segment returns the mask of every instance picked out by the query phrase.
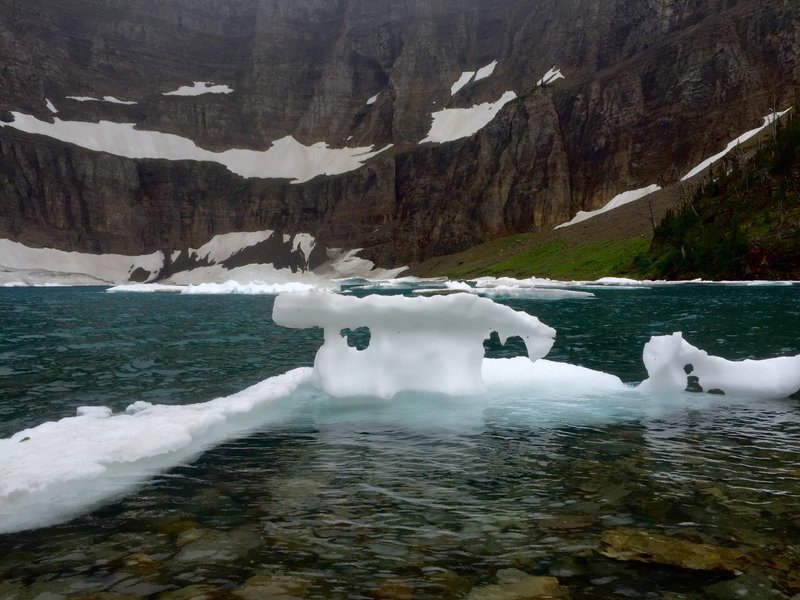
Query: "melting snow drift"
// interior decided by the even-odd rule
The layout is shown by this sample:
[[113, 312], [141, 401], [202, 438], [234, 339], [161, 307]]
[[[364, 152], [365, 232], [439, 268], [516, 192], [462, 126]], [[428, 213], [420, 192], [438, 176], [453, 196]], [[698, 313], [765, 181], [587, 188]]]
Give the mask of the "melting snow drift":
[[547, 85], [559, 79], [563, 79], [564, 77], [560, 70], [553, 66], [541, 79], [537, 81], [536, 86], [539, 87]]
[[580, 211], [569, 221], [556, 226], [555, 229], [567, 227], [586, 220], [614, 209], [618, 207], [640, 199], [661, 189], [659, 185], [654, 184], [647, 187], [629, 191], [619, 194], [602, 207], [593, 211]]
[[193, 82], [193, 84], [189, 86], [182, 86], [173, 91], [163, 93], [162, 95], [169, 96], [197, 96], [205, 94], [228, 94], [233, 92], [233, 89], [227, 85], [221, 84], [215, 84], [207, 82]]

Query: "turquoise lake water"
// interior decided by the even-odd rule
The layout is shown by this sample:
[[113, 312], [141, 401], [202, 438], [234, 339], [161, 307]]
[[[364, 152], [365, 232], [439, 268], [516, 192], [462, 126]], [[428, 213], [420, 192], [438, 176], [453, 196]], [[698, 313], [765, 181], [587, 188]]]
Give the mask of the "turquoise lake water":
[[[731, 576], [609, 560], [596, 552], [602, 532], [621, 527], [640, 528], [711, 544], [766, 552], [790, 567], [766, 567], [780, 594], [797, 593], [790, 572], [800, 560], [800, 399], [760, 401], [694, 395], [663, 410], [641, 410], [631, 403], [525, 402], [525, 397], [495, 398], [475, 410], [456, 400], [410, 394], [391, 402], [336, 403], [306, 385], [276, 406], [276, 417], [246, 436], [228, 440], [59, 525], [0, 535], [0, 598], [79, 597], [95, 593], [154, 598], [229, 597], [255, 576], [287, 578], [295, 586], [289, 596], [319, 598], [459, 598], [476, 586], [494, 582], [497, 570], [512, 567], [534, 575], [554, 575], [574, 598], [661, 598], [666, 592], [693, 593]], [[0, 439], [50, 420], [74, 416], [77, 406], [108, 406], [116, 412], [139, 400], [160, 404], [190, 404], [225, 396], [296, 367], [311, 366], [323, 336], [319, 330], [288, 330], [271, 323], [272, 296], [184, 296], [168, 294], [107, 294], [103, 288], [0, 288]], [[800, 354], [800, 286], [680, 286], [645, 289], [592, 289], [595, 299], [508, 300], [510, 307], [532, 313], [559, 332], [549, 359], [605, 371], [633, 384], [646, 378], [641, 351], [650, 336], [682, 331], [691, 344], [728, 360]], [[523, 354], [521, 340], [504, 346], [488, 341], [487, 357]]]

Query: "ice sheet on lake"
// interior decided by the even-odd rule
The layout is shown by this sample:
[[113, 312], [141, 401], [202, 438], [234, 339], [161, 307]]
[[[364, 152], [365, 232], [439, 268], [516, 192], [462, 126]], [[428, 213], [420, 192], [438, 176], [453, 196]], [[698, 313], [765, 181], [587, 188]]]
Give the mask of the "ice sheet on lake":
[[[546, 355], [554, 343], [555, 330], [541, 323], [537, 318], [477, 296], [462, 294], [426, 298], [376, 295], [364, 298], [311, 294], [281, 294], [276, 298], [272, 318], [277, 324], [294, 328], [323, 327], [324, 341], [315, 358], [313, 381], [320, 389], [334, 397], [362, 396], [388, 398], [408, 389], [453, 395], [478, 394], [486, 390], [480, 372], [484, 354], [483, 342], [495, 330], [503, 343], [509, 336], [520, 336], [525, 342], [530, 360], [534, 361]], [[370, 331], [370, 344], [363, 351], [349, 346], [341, 330], [368, 327]]]

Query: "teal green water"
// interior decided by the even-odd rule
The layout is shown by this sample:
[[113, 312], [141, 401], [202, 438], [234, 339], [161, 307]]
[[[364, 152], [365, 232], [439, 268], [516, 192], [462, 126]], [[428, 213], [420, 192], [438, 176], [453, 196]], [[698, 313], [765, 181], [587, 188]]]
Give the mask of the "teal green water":
[[[667, 414], [635, 413], [577, 422], [550, 405], [546, 427], [518, 400], [496, 403], [468, 427], [456, 427], [459, 405], [443, 402], [424, 416], [425, 428], [402, 416], [420, 409], [410, 397], [393, 405], [333, 407], [311, 389], [296, 393], [293, 417], [222, 445], [143, 484], [141, 488], [64, 524], [0, 537], [0, 597], [73, 597], [96, 592], [157, 598], [194, 584], [225, 598], [256, 574], [293, 576], [313, 598], [460, 597], [473, 586], [493, 582], [496, 570], [513, 566], [532, 574], [557, 576], [576, 598], [660, 598], [664, 592], [695, 592], [725, 576], [607, 560], [596, 552], [601, 532], [619, 526], [642, 527], [720, 545], [763, 549], [793, 565], [800, 565], [800, 481], [800, 404], [794, 399], [766, 402], [720, 399], [674, 409]], [[77, 405], [104, 405], [120, 411], [136, 400], [167, 404], [200, 402], [227, 395], [294, 367], [311, 365], [322, 333], [278, 328], [271, 321], [271, 296], [107, 295], [102, 288], [0, 289], [0, 438], [43, 422], [74, 415]], [[800, 286], [770, 287], [680, 286], [637, 290], [599, 289], [594, 300], [508, 301], [513, 308], [530, 311], [559, 332], [550, 358], [614, 373], [630, 383], [645, 378], [641, 349], [650, 336], [681, 331], [691, 344], [730, 359], [800, 354]], [[488, 342], [487, 354], [494, 357], [523, 353], [513, 341], [505, 347]], [[776, 589], [794, 593], [789, 576], [775, 567]]]

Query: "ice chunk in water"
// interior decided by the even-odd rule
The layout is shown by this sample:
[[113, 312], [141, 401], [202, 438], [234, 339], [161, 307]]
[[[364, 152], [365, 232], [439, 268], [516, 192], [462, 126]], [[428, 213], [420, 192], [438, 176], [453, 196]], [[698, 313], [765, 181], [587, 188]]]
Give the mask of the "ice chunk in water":
[[[320, 389], [334, 397], [367, 396], [389, 398], [404, 390], [428, 391], [453, 395], [477, 394], [485, 390], [481, 369], [484, 356], [483, 341], [495, 330], [503, 343], [509, 336], [520, 336], [525, 342], [529, 358], [534, 361], [546, 355], [554, 344], [555, 330], [543, 324], [535, 317], [496, 303], [488, 299], [465, 294], [432, 297], [370, 296], [363, 298], [316, 293], [280, 294], [274, 303], [273, 318], [278, 325], [297, 328], [318, 326], [324, 329], [324, 343], [316, 355], [313, 380]], [[371, 336], [369, 346], [362, 350], [350, 347], [341, 331], [368, 326]]]
[[693, 346], [684, 340], [680, 331], [671, 335], [653, 336], [644, 348], [643, 358], [649, 377], [638, 387], [643, 393], [679, 392], [687, 389], [687, 383], [693, 383], [696, 391], [723, 393], [730, 395], [769, 399], [788, 397], [800, 389], [800, 355], [759, 360], [730, 361], [710, 354]]

